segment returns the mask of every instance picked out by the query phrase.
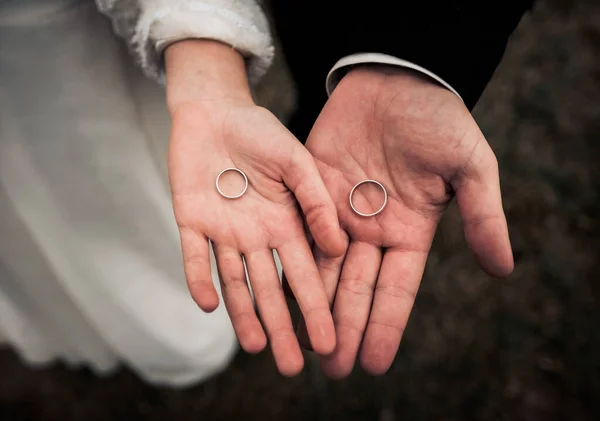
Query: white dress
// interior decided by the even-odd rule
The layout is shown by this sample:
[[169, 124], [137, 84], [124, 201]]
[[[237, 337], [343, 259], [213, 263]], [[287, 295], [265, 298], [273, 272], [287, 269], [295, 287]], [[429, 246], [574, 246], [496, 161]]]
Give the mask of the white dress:
[[[99, 1], [101, 11], [113, 19], [112, 25], [91, 0], [0, 0], [0, 333], [28, 363], [40, 364], [60, 359], [71, 364], [87, 364], [100, 373], [107, 373], [123, 362], [149, 382], [183, 386], [203, 379], [226, 367], [238, 346], [224, 306], [208, 316], [198, 309], [189, 296], [183, 274], [178, 233], [174, 221], [167, 181], [166, 160], [169, 124], [161, 86], [143, 75], [134, 61], [141, 63], [147, 74], [160, 79], [160, 49], [172, 41], [187, 37], [210, 37], [238, 46], [249, 58], [249, 73], [256, 80], [270, 64], [272, 49], [268, 29], [259, 8], [250, 0], [177, 1], [173, 0]], [[113, 29], [123, 36], [134, 53], [135, 61]]]

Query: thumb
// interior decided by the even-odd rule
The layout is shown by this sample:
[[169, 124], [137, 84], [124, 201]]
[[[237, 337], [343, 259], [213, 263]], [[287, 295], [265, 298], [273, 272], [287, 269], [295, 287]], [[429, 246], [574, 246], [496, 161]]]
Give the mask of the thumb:
[[288, 165], [283, 170], [283, 181], [294, 194], [304, 213], [306, 224], [316, 244], [328, 255], [334, 257], [342, 255], [345, 251], [344, 234], [340, 226], [335, 205], [320, 175], [313, 157], [307, 149], [298, 144], [293, 153]]
[[491, 276], [500, 277], [508, 276], [513, 271], [514, 265], [507, 224], [502, 205], [499, 177], [498, 162], [490, 146], [484, 140], [479, 142], [470, 160], [460, 173], [451, 182], [456, 194], [456, 198], [464, 227], [464, 233], [469, 246], [480, 266]]

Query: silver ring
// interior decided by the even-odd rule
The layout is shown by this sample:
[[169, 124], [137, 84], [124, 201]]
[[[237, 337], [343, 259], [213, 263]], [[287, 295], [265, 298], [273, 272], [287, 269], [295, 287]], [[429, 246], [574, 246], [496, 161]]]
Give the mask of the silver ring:
[[[368, 179], [360, 182], [355, 185], [352, 189], [349, 196], [349, 202], [352, 209], [355, 213], [361, 216], [365, 217], [369, 217], [374, 216], [382, 212], [387, 205], [388, 197], [387, 191], [383, 185], [379, 182], [375, 180]], [[372, 183], [377, 185], [383, 190], [384, 194], [384, 201], [381, 207], [376, 211], [372, 213], [362, 213], [356, 209], [353, 203], [353, 195], [356, 189], [363, 184], [367, 183]]]
[[[232, 167], [225, 169], [219, 173], [216, 179], [216, 188], [220, 195], [228, 199], [236, 199], [242, 196], [247, 191], [248, 187], [248, 178], [244, 172], [237, 168]], [[236, 195], [228, 195], [223, 192], [220, 188], [219, 183], [220, 178], [225, 172], [233, 171], [237, 172], [242, 175], [245, 181], [245, 185], [243, 191]]]

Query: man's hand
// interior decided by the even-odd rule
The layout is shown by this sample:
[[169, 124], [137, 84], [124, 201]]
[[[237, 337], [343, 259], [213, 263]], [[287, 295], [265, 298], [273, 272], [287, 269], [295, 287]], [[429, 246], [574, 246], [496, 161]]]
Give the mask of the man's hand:
[[[328, 258], [317, 245], [314, 253], [330, 302], [335, 298], [333, 313], [337, 336], [337, 347], [333, 354], [322, 358], [323, 370], [332, 377], [344, 377], [350, 373], [360, 348], [360, 359], [363, 367], [372, 374], [381, 374], [387, 371], [393, 361], [410, 314], [438, 222], [451, 199], [456, 195], [468, 244], [482, 268], [492, 276], [508, 276], [514, 267], [506, 222], [502, 207], [497, 162], [494, 154], [474, 120], [459, 98], [443, 87], [410, 71], [383, 67], [362, 67], [351, 71], [338, 85], [320, 115], [308, 139], [307, 147], [316, 159], [318, 168], [336, 205], [342, 227], [350, 238], [345, 258]], [[363, 179], [375, 179], [385, 186], [390, 197], [387, 206], [378, 216], [367, 218], [354, 214], [349, 205], [349, 193], [354, 185]], [[379, 208], [383, 196], [380, 190], [358, 188], [354, 200], [369, 212]]]
[[[276, 249], [306, 321], [311, 342], [317, 353], [328, 354], [335, 348], [335, 333], [326, 294], [304, 233], [302, 211], [316, 243], [331, 255], [342, 255], [344, 247], [335, 207], [322, 181], [312, 156], [270, 112], [254, 104], [247, 83], [243, 58], [232, 48], [215, 42], [194, 40], [182, 42], [169, 47], [166, 54], [168, 104], [172, 119], [169, 164], [169, 171], [174, 210], [180, 233], [186, 277], [191, 294], [203, 311], [213, 311], [218, 305], [218, 297], [214, 288], [210, 269], [209, 240], [214, 248], [225, 304], [242, 347], [249, 352], [259, 352], [266, 344], [265, 333], [256, 315], [246, 279], [245, 263], [256, 300], [279, 370], [286, 375], [295, 375], [301, 370], [303, 361], [278, 276], [272, 250]], [[215, 180], [220, 171], [230, 167], [239, 168], [248, 176], [249, 188], [241, 198], [231, 201], [220, 196], [215, 187]]]

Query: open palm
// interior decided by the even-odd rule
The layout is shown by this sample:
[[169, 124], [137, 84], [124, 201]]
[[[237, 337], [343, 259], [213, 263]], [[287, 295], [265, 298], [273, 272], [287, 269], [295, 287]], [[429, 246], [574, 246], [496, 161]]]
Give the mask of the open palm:
[[[260, 351], [266, 344], [265, 333], [256, 315], [246, 279], [244, 261], [260, 313], [278, 366], [283, 374], [294, 375], [302, 368], [302, 357], [294, 332], [279, 280], [272, 250], [276, 250], [306, 319], [312, 344], [319, 353], [328, 354], [335, 347], [335, 336], [329, 307], [319, 274], [304, 234], [302, 211], [317, 243], [333, 256], [343, 254], [343, 243], [335, 208], [321, 179], [313, 159], [308, 152], [270, 112], [249, 103], [233, 103], [225, 101], [182, 105], [173, 115], [169, 167], [174, 210], [180, 232], [186, 277], [191, 294], [202, 309], [212, 311], [218, 306], [218, 297], [213, 285], [210, 269], [209, 239], [215, 253], [225, 304], [242, 347], [250, 352]], [[232, 167], [242, 170], [248, 176], [249, 188], [243, 196], [234, 200], [223, 198], [216, 190], [215, 179], [222, 170]]]
[[[438, 222], [449, 201], [456, 195], [469, 245], [482, 267], [493, 276], [504, 276], [512, 271], [513, 263], [506, 222], [502, 209], [496, 158], [462, 101], [451, 92], [415, 74], [396, 69], [371, 67], [352, 70], [338, 85], [320, 115], [308, 139], [307, 147], [314, 156], [323, 179], [335, 203], [342, 228], [348, 233], [349, 243], [345, 258], [329, 258], [315, 245], [314, 253], [329, 299], [333, 304], [333, 314], [337, 337], [335, 353], [322, 358], [323, 370], [332, 377], [343, 377], [350, 373], [360, 349], [361, 364], [368, 371], [376, 375], [387, 371], [396, 353], [415, 298]], [[366, 179], [378, 180], [387, 188], [389, 200], [384, 210], [374, 217], [362, 217], [353, 212], [349, 204], [349, 193], [355, 184]], [[380, 208], [383, 198], [381, 190], [359, 187], [353, 201], [367, 213]]]

